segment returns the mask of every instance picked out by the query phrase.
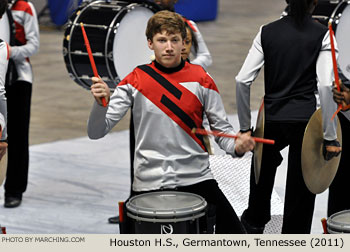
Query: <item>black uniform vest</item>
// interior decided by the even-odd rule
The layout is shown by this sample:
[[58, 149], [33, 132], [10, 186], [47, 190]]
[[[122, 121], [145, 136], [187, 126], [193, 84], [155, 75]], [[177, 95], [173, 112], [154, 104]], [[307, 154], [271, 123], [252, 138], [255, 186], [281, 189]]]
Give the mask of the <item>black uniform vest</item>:
[[303, 26], [299, 28], [289, 15], [283, 18], [267, 25], [262, 28], [261, 41], [264, 54], [265, 66], [264, 64], [265, 78], [265, 98], [264, 96], [266, 119], [268, 121], [307, 121], [315, 110], [316, 106], [316, 101], [314, 93], [317, 89], [316, 72], [316, 62], [322, 45], [322, 41], [327, 31], [326, 27], [318, 23], [308, 16]]

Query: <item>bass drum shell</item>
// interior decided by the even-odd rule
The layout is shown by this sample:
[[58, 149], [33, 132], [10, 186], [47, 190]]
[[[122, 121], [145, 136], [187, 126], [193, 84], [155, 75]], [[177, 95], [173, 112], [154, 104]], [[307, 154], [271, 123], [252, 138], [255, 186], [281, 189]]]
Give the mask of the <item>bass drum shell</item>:
[[350, 34], [349, 30], [350, 24], [350, 1], [344, 1], [338, 4], [338, 5], [332, 14], [331, 18], [333, 27], [335, 34], [338, 47], [339, 56], [338, 57], [338, 65], [343, 75], [350, 81], [350, 42], [349, 44], [350, 38]]
[[147, 1], [139, 1], [132, 3], [125, 1], [112, 1], [108, 3], [104, 1], [95, 1], [91, 2], [84, 2], [70, 18], [66, 26], [63, 43], [63, 54], [66, 67], [71, 78], [78, 84], [89, 90], [92, 84], [91, 79], [93, 73], [85, 45], [80, 24], [83, 23], [87, 34], [96, 65], [98, 73], [111, 89], [114, 89], [119, 82], [138, 65], [149, 63], [153, 52], [148, 48], [145, 33], [148, 19], [159, 9], [158, 5]]

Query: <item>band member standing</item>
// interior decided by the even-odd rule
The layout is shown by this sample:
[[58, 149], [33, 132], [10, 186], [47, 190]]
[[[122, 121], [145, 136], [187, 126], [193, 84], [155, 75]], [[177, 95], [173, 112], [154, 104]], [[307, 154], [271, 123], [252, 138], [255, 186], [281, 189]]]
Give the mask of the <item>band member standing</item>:
[[[155, 60], [150, 64], [138, 67], [118, 84], [112, 96], [107, 85], [99, 78], [92, 78], [93, 83], [91, 91], [96, 100], [93, 106], [88, 123], [88, 134], [91, 139], [97, 139], [106, 135], [121, 119], [130, 107], [132, 109], [135, 128], [135, 150], [133, 192], [142, 193], [156, 190], [173, 189], [200, 194], [210, 203], [216, 206], [217, 214], [216, 233], [240, 233], [244, 232], [239, 220], [232, 207], [220, 189], [209, 168], [209, 157], [201, 137], [192, 133], [192, 127], [201, 127], [204, 113], [208, 116], [211, 128], [222, 132], [233, 133], [233, 127], [228, 123], [221, 98], [213, 79], [206, 73], [202, 67], [185, 62], [180, 56], [184, 45], [183, 40], [186, 36], [185, 25], [181, 15], [167, 11], [159, 11], [148, 22], [146, 33], [149, 48], [155, 52]], [[250, 136], [240, 134], [237, 140], [219, 137], [215, 139], [220, 146], [233, 156], [240, 156], [254, 148], [255, 142]], [[101, 106], [102, 96], [109, 102], [108, 107]]]
[[26, 191], [28, 179], [29, 153], [29, 128], [32, 88], [33, 74], [29, 58], [39, 50], [39, 30], [36, 12], [33, 4], [25, 0], [18, 0], [13, 3], [11, 10], [16, 29], [16, 46], [11, 46], [11, 59], [15, 66], [15, 76], [12, 77], [13, 81], [6, 86], [8, 110], [8, 138], [9, 142], [8, 155], [8, 164], [7, 175], [5, 183], [5, 201], [4, 206], [10, 208], [20, 206], [22, 199], [22, 194]]
[[265, 118], [265, 128], [264, 137], [277, 141], [273, 146], [264, 145], [261, 164], [260, 178], [258, 184], [255, 183], [253, 166], [251, 173], [249, 203], [241, 218], [242, 223], [249, 233], [262, 233], [266, 224], [271, 219], [270, 204], [276, 171], [282, 161], [281, 150], [289, 145], [287, 181], [286, 185], [282, 233], [310, 233], [311, 228], [315, 197], [307, 188], [303, 180], [301, 168], [301, 148], [305, 128], [309, 119], [316, 108], [316, 99], [314, 94], [318, 87], [320, 95], [323, 119], [325, 156], [327, 160], [341, 151], [336, 134], [336, 121], [331, 122], [331, 118], [336, 109], [336, 105], [332, 100], [331, 88], [332, 82], [332, 63], [329, 34], [327, 28], [312, 19], [311, 14], [318, 0], [289, 0], [290, 10], [287, 16], [269, 24], [262, 26], [255, 39], [247, 57], [239, 73], [236, 77], [236, 99], [241, 131], [250, 134], [251, 121], [250, 104], [250, 87], [264, 64], [265, 72], [265, 94], [264, 98]]
[[[205, 69], [212, 64], [212, 58], [209, 51], [199, 30], [196, 24], [192, 21], [184, 18], [185, 21], [191, 29], [193, 34], [193, 38], [196, 42], [191, 47], [191, 52], [193, 56], [191, 63], [200, 65]], [[134, 169], [133, 164], [134, 160], [133, 160], [135, 148], [135, 137], [133, 133], [134, 131], [133, 119], [133, 115], [131, 112], [130, 125], [130, 133], [129, 137], [130, 141], [130, 162], [131, 166], [130, 168], [131, 182], [133, 179], [133, 175]], [[159, 5], [161, 9], [170, 11], [175, 12], [174, 6], [177, 0], [154, 0], [155, 3]], [[115, 224], [119, 222], [119, 216], [114, 216], [107, 219], [109, 223]]]
[[[349, 186], [350, 170], [349, 168], [350, 160], [350, 110], [346, 111], [342, 111], [338, 113], [338, 117], [342, 128], [342, 153], [340, 161], [336, 175], [329, 188], [328, 205], [328, 209], [327, 213], [328, 217], [335, 213], [345, 210], [350, 209], [350, 200], [345, 195], [350, 190]], [[336, 103], [340, 104], [344, 107], [350, 105], [350, 81], [345, 78], [342, 74], [340, 74], [342, 81], [341, 89], [339, 92], [336, 87], [333, 90], [333, 98]]]
[[[6, 125], [7, 119], [7, 106], [5, 94], [5, 83], [6, 75], [10, 53], [9, 47], [6, 42], [5, 42], [0, 39], [0, 161], [7, 150], [7, 129]], [[0, 20], [5, 12], [8, 4], [7, 0], [0, 0]], [[0, 181], [1, 186], [2, 181]]]

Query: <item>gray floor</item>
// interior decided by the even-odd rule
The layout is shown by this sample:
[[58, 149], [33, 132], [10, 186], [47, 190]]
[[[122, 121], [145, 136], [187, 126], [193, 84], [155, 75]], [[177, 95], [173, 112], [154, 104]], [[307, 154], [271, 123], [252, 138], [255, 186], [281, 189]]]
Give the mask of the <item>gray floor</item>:
[[[117, 201], [127, 198], [129, 189], [128, 152], [128, 116], [123, 120], [110, 135], [100, 141], [89, 141], [86, 136], [86, 123], [93, 100], [90, 94], [72, 81], [68, 75], [62, 54], [63, 30], [53, 26], [44, 18], [40, 25], [41, 44], [39, 53], [31, 57], [35, 78], [33, 88], [30, 135], [30, 168], [28, 189], [24, 196], [23, 203], [18, 209], [5, 209], [2, 205], [4, 188], [0, 187], [0, 225], [6, 226], [9, 233], [118, 233], [117, 225], [107, 225], [107, 218], [117, 213]], [[285, 0], [220, 0], [218, 17], [215, 21], [198, 23], [200, 31], [203, 35], [213, 57], [213, 65], [208, 69], [215, 80], [222, 95], [225, 107], [233, 123], [237, 125], [236, 112], [234, 77], [238, 72], [250, 47], [252, 41], [261, 25], [278, 18], [285, 5]], [[224, 191], [239, 215], [246, 205], [247, 193], [247, 182], [250, 160], [248, 156], [241, 160], [228, 160], [227, 157], [219, 156], [212, 158], [213, 169]], [[273, 198], [273, 220], [267, 231], [271, 233], [279, 233], [282, 208], [286, 163], [284, 162], [278, 172]], [[320, 219], [325, 216], [326, 192], [318, 196], [312, 233], [321, 233]], [[251, 98], [253, 109], [257, 109], [263, 94], [263, 72], [253, 85]], [[46, 0], [32, 0], [39, 12], [44, 5]], [[239, 166], [237, 176], [229, 170], [233, 166]], [[232, 194], [234, 188], [239, 194]], [[223, 169], [217, 169], [219, 163]]]
[[[30, 151], [31, 155], [29, 185], [21, 206], [14, 209], [7, 209], [0, 206], [0, 225], [7, 227], [8, 233], [29, 233], [33, 234], [48, 233], [119, 233], [118, 226], [107, 224], [107, 218], [117, 213], [117, 202], [127, 199], [129, 190], [128, 131], [113, 132], [101, 140], [93, 141], [86, 137], [31, 146]], [[234, 159], [220, 152], [216, 146], [215, 151], [216, 155], [211, 156], [211, 167], [220, 186], [239, 216], [247, 205], [249, 189], [249, 175], [251, 154], [247, 154], [241, 159]], [[272, 220], [266, 228], [266, 233], [280, 233], [281, 220], [283, 213], [283, 207], [284, 183], [286, 167], [285, 161], [279, 169], [276, 179], [276, 183], [272, 198]], [[322, 233], [320, 221], [325, 214], [326, 193], [317, 197], [317, 203], [312, 231], [314, 233]], [[228, 118], [237, 127], [237, 116], [233, 115]], [[4, 195], [1, 188], [0, 195]]]

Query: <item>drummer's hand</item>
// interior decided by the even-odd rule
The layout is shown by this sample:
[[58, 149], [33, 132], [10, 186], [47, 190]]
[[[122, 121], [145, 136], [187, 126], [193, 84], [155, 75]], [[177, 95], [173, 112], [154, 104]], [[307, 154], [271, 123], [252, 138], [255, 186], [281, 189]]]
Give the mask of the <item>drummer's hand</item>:
[[6, 142], [0, 142], [0, 161], [2, 158], [6, 153], [8, 145]]
[[243, 134], [239, 132], [235, 141], [235, 151], [238, 156], [243, 156], [245, 152], [247, 152], [253, 150], [255, 146], [255, 142], [253, 138], [249, 135], [251, 134], [245, 133]]
[[102, 100], [100, 100], [104, 97], [106, 99], [106, 103], [108, 104], [110, 96], [110, 90], [108, 86], [101, 78], [93, 77], [92, 78], [93, 85], [91, 87], [91, 92], [94, 97], [99, 105], [103, 106], [102, 104]]
[[342, 149], [339, 142], [336, 140], [331, 141], [325, 140], [323, 142], [323, 153], [324, 159], [328, 161], [332, 159], [334, 157], [336, 157], [341, 153]]
[[340, 91], [338, 91], [336, 87], [332, 89], [333, 94], [333, 98], [334, 100], [337, 104], [341, 104], [344, 107], [348, 106], [350, 103], [350, 89], [346, 87], [342, 82], [340, 86]]

